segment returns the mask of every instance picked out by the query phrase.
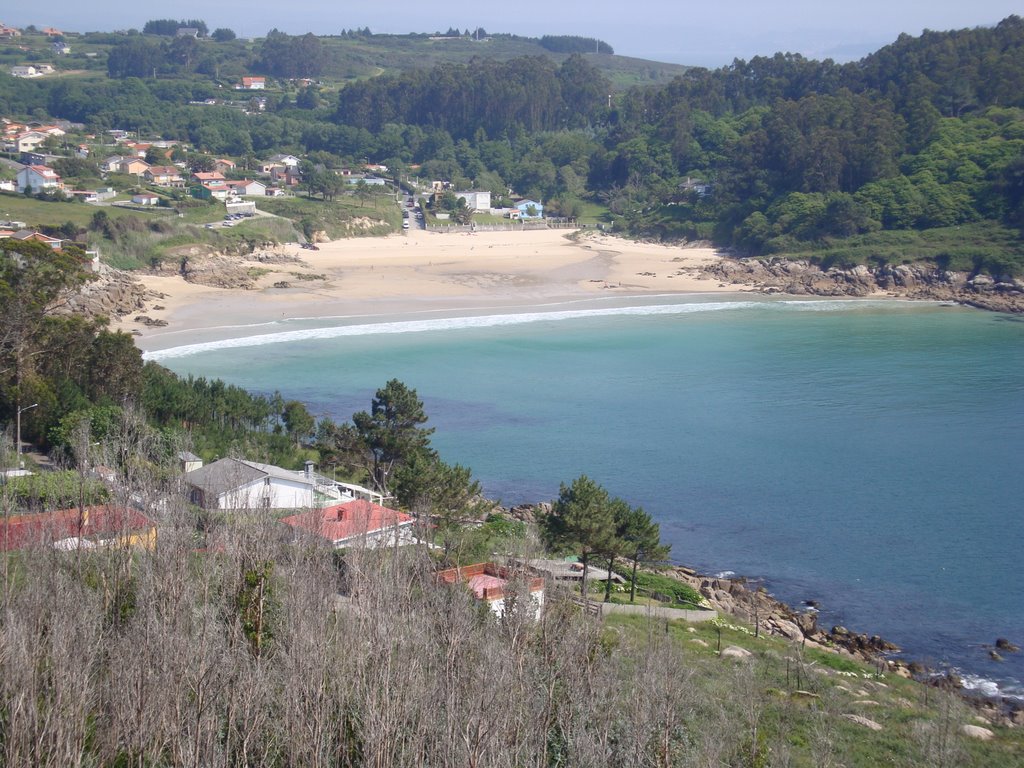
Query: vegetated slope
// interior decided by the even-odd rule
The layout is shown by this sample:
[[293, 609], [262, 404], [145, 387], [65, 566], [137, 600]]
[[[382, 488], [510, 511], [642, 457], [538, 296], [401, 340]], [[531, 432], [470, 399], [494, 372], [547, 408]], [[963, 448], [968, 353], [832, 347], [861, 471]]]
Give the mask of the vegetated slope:
[[[321, 39], [328, 62], [324, 70], [324, 76], [341, 79], [360, 78], [384, 72], [394, 73], [416, 69], [429, 69], [442, 63], [467, 64], [472, 61], [504, 62], [528, 56], [544, 56], [559, 64], [572, 54], [546, 49], [538, 39], [502, 34], [497, 34], [478, 39], [464, 35], [455, 37], [414, 34], [328, 37]], [[664, 83], [686, 71], [686, 66], [621, 56], [612, 53], [587, 51], [586, 55], [589, 61], [619, 89], [635, 85]]]

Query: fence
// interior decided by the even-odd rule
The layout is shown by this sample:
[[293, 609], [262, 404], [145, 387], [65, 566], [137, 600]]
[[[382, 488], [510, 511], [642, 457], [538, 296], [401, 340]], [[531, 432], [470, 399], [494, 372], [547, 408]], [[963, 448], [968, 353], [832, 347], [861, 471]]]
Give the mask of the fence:
[[579, 229], [580, 225], [576, 222], [543, 220], [545, 221], [513, 221], [501, 223], [480, 224], [474, 223], [464, 225], [456, 224], [427, 224], [425, 229], [431, 232], [448, 233], [506, 231], [524, 231], [554, 229]]
[[692, 623], [698, 623], [713, 620], [718, 617], [718, 612], [714, 610], [679, 609], [661, 606], [643, 605], [630, 605], [600, 602], [591, 600], [585, 601], [576, 595], [571, 595], [570, 600], [581, 607], [590, 615], [597, 617], [601, 617], [611, 614], [639, 615], [670, 620], [681, 620]]

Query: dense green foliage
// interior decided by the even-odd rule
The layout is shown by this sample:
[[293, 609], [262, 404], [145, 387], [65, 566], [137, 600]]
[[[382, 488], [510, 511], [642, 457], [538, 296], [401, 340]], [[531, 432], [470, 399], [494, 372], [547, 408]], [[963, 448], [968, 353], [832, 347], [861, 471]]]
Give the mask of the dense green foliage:
[[109, 500], [109, 492], [106, 486], [98, 480], [90, 477], [85, 477], [77, 471], [53, 471], [33, 474], [8, 480], [5, 492], [11, 495], [12, 503], [19, 509], [30, 513], [72, 508], [80, 504], [89, 505], [104, 503]]
[[[705, 604], [701, 594], [688, 585], [676, 579], [650, 571], [646, 570], [635, 573], [636, 592], [641, 596], [650, 598], [680, 606], [691, 607], [699, 607]], [[615, 571], [624, 577], [631, 578], [631, 570], [616, 565]]]
[[[610, 225], [627, 233], [671, 239], [709, 239], [747, 254], [787, 254], [834, 247], [843, 240], [880, 232], [942, 229], [974, 223], [1020, 228], [1024, 220], [1024, 22], [1012, 16], [994, 27], [906, 36], [858, 62], [843, 65], [786, 54], [742, 60], [714, 71], [693, 67], [667, 85], [637, 86], [616, 95], [597, 58], [578, 53], [563, 57], [477, 58], [407, 68], [343, 84], [332, 107], [336, 83], [304, 89], [286, 80], [332, 70], [341, 43], [359, 45], [378, 37], [363, 31], [336, 39], [289, 35], [273, 30], [254, 48], [221, 34], [222, 41], [137, 35], [121, 36], [108, 53], [109, 82], [84, 79], [22, 80], [0, 76], [0, 112], [27, 115], [43, 103], [50, 114], [82, 122], [96, 130], [127, 125], [191, 142], [209, 153], [242, 157], [284, 149], [318, 154], [320, 164], [335, 167], [365, 159], [400, 168], [419, 163], [421, 176], [505, 194], [509, 190], [544, 201], [553, 212], [579, 212], [586, 199], [604, 204]], [[264, 112], [245, 114], [226, 106], [195, 106], [248, 70], [281, 77], [280, 87], [267, 90]], [[1021, 273], [1019, 239], [983, 260], [986, 268]], [[557, 48], [585, 38], [545, 38]], [[329, 200], [337, 191], [325, 187], [316, 193]]]
[[560, 53], [589, 53], [593, 52], [610, 54], [614, 54], [612, 47], [605, 42], [592, 38], [563, 35], [543, 35], [539, 41], [540, 45], [547, 50]]

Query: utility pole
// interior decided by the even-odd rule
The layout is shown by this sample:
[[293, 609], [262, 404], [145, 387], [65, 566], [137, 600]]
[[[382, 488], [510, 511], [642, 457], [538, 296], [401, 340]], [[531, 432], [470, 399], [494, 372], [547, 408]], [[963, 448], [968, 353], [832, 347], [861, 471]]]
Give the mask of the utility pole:
[[23, 469], [23, 464], [21, 458], [22, 454], [21, 439], [21, 415], [23, 412], [38, 407], [38, 402], [31, 405], [23, 407], [18, 407], [16, 411], [16, 469]]

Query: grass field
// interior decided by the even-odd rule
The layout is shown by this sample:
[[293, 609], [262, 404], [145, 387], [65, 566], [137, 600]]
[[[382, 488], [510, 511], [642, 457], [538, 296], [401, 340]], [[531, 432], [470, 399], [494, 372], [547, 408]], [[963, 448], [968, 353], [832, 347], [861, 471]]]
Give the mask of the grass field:
[[[879, 673], [874, 667], [828, 651], [805, 649], [775, 636], [755, 638], [750, 628], [730, 620], [697, 624], [612, 614], [603, 620], [608, 645], [637, 641], [655, 632], [677, 646], [683, 661], [678, 669], [665, 669], [666, 685], [672, 685], [668, 678], [683, 676], [695, 702], [694, 721], [706, 719], [716, 727], [749, 729], [757, 735], [750, 754], [729, 765], [778, 765], [803, 766], [838, 765], [834, 757], [841, 753], [846, 768], [874, 768], [878, 766], [998, 766], [1010, 768], [1024, 767], [1024, 731], [976, 721], [976, 713], [957, 696], [891, 673]], [[982, 725], [995, 733], [988, 743], [966, 737], [960, 729], [965, 724]], [[731, 646], [745, 649], [752, 655], [745, 659], [721, 658], [718, 650]], [[881, 727], [876, 731], [850, 719], [851, 715], [868, 719]]]

